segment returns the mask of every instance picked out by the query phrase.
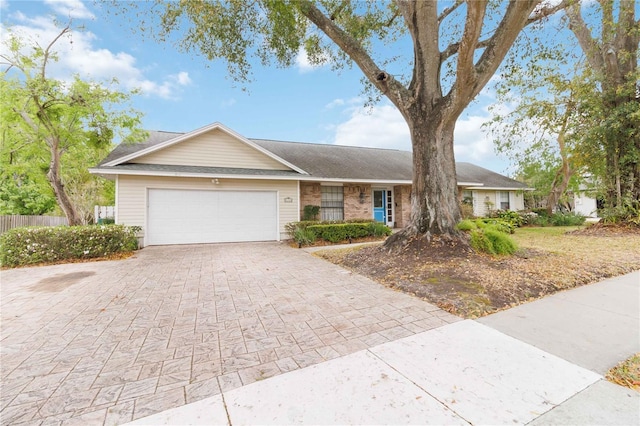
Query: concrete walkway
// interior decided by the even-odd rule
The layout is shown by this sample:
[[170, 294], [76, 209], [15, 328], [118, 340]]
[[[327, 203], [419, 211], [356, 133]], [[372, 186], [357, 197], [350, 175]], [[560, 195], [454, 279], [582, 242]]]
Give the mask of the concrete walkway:
[[135, 424], [458, 424], [603, 424], [640, 425], [640, 393], [603, 381], [604, 370], [638, 351], [640, 315], [640, 271], [622, 277], [568, 291], [476, 321], [457, 322], [374, 347], [300, 370], [248, 385], [195, 403], [137, 420]]

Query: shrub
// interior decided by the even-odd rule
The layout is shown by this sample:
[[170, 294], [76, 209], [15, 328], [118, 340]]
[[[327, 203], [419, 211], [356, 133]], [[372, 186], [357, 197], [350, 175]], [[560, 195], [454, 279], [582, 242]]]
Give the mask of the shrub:
[[285, 226], [285, 230], [291, 238], [294, 238], [294, 235], [297, 229], [305, 229], [310, 226], [319, 224], [322, 222], [314, 221], [301, 221], [297, 222], [291, 222], [286, 224]]
[[495, 217], [500, 219], [508, 223], [512, 226], [516, 228], [522, 226], [524, 223], [524, 219], [521, 214], [515, 211], [509, 210], [498, 210], [493, 213]]
[[461, 215], [463, 219], [470, 219], [474, 217], [474, 215], [473, 206], [469, 204], [463, 203], [461, 204], [460, 205]]
[[640, 203], [630, 201], [625, 199], [622, 206], [600, 209], [599, 214], [605, 224], [625, 224], [635, 226], [640, 226]]
[[[493, 255], [511, 255], [517, 250], [517, 246], [509, 235], [509, 231], [504, 231], [505, 227], [498, 224], [491, 224], [481, 221], [481, 227], [470, 229], [470, 244], [472, 248], [479, 252], [483, 252]], [[472, 226], [479, 224], [476, 222], [470, 222]]]
[[550, 223], [554, 226], [574, 226], [583, 225], [586, 219], [585, 217], [579, 214], [571, 213], [565, 213], [557, 212], [552, 215], [549, 219]]
[[478, 227], [474, 221], [467, 219], [460, 221], [456, 226], [458, 230], [463, 231], [470, 231], [474, 229], [477, 229]]
[[347, 231], [346, 224], [330, 224], [326, 225], [313, 225], [307, 228], [308, 229], [315, 233], [315, 235], [324, 240], [334, 243], [347, 239], [348, 235]]
[[293, 238], [300, 246], [307, 245], [315, 243], [317, 237], [315, 233], [311, 230], [307, 228], [298, 228], [294, 233]]
[[[308, 221], [294, 222], [286, 224], [285, 228], [288, 234], [299, 244], [311, 244], [318, 238], [332, 243], [371, 236], [381, 237], [392, 233], [391, 229], [387, 226], [369, 219], [363, 219], [363, 222], [325, 221], [321, 222], [315, 221]], [[311, 234], [313, 234], [314, 241], [310, 242]]]
[[471, 247], [477, 251], [486, 253], [491, 254], [495, 254], [491, 243], [484, 233], [481, 229], [475, 229], [471, 230], [470, 237], [470, 243]]
[[28, 227], [16, 228], [8, 231], [0, 237], [0, 262], [3, 266], [12, 267], [44, 262], [52, 262], [102, 257], [116, 253], [132, 251], [138, 249], [138, 244], [136, 235], [140, 228], [117, 225], [93, 225], [89, 226]]
[[387, 236], [391, 235], [392, 231], [391, 228], [390, 228], [382, 223], [376, 222], [372, 222], [368, 224], [369, 235], [371, 236], [378, 237]]
[[523, 225], [531, 225], [535, 224], [540, 217], [537, 213], [533, 212], [524, 212], [526, 213], [522, 213], [523, 223]]
[[316, 220], [320, 211], [320, 206], [314, 205], [305, 205], [303, 209], [303, 220], [306, 221], [312, 221]]
[[502, 232], [492, 229], [487, 228], [483, 232], [485, 237], [489, 242], [492, 248], [492, 254], [501, 255], [510, 255], [516, 252], [517, 246], [510, 236]]
[[516, 226], [515, 226], [509, 222], [499, 218], [482, 218], [475, 221], [477, 227], [483, 229], [487, 227], [492, 227], [501, 232], [508, 233], [506, 234], [514, 233]]
[[549, 217], [549, 215], [546, 208], [538, 208], [530, 210], [532, 211], [532, 212], [537, 214], [538, 216], [545, 217]]

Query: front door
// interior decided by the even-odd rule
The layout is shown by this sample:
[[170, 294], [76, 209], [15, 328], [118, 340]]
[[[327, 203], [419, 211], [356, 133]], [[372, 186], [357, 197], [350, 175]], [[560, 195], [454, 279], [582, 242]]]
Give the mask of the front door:
[[373, 190], [373, 202], [374, 220], [383, 223], [387, 223], [386, 203], [387, 195], [387, 190]]

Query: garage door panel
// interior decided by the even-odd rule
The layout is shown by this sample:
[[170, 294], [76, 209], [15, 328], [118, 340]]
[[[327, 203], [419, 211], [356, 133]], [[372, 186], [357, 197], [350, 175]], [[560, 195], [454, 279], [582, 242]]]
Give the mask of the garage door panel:
[[277, 193], [273, 191], [196, 191], [157, 189], [149, 189], [147, 245], [248, 241], [268, 241], [277, 239]]

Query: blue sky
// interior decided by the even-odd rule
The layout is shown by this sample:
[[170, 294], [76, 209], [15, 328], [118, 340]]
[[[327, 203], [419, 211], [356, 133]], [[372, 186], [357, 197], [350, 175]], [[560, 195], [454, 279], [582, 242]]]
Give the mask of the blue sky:
[[[52, 70], [55, 77], [66, 78], [75, 73], [94, 80], [118, 78], [122, 89], [140, 88], [142, 93], [134, 98], [133, 106], [144, 114], [143, 125], [147, 130], [190, 131], [214, 122], [220, 122], [247, 137], [305, 142], [366, 146], [410, 150], [408, 129], [399, 113], [386, 99], [367, 109], [360, 82], [361, 74], [357, 68], [344, 70], [338, 73], [326, 67], [311, 67], [303, 54], [299, 55], [294, 67], [286, 69], [256, 65], [253, 70], [254, 80], [243, 89], [228, 78], [225, 63], [210, 62], [193, 54], [180, 53], [172, 44], [161, 44], [131, 31], [135, 18], [114, 16], [101, 10], [100, 5], [91, 1], [71, 0], [15, 1], [0, 0], [3, 38], [7, 23], [17, 31], [43, 44], [48, 43], [58, 32], [54, 20], [65, 23], [72, 17], [74, 26], [84, 26], [84, 31], [74, 31], [71, 40], [61, 40], [56, 46], [61, 58]], [[495, 154], [490, 136], [481, 130], [481, 125], [490, 118], [487, 108], [495, 99], [489, 86], [467, 110], [458, 122], [455, 138], [456, 160], [471, 162], [501, 173], [510, 172], [509, 159]]]

